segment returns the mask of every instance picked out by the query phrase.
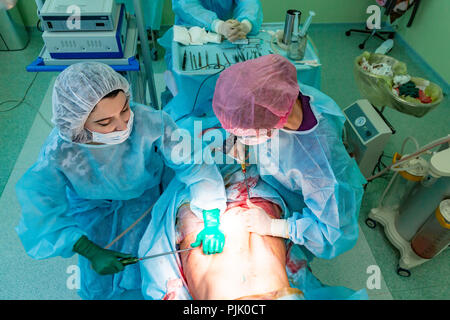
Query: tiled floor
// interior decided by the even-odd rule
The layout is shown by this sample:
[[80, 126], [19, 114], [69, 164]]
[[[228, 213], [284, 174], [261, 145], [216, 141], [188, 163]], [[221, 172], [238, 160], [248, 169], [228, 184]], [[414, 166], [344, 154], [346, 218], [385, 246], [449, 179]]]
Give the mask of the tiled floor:
[[[57, 258], [41, 261], [34, 261], [26, 255], [13, 229], [20, 217], [20, 208], [15, 197], [14, 184], [34, 161], [45, 138], [50, 130], [48, 123], [51, 113], [51, 89], [56, 73], [39, 73], [25, 100], [33, 106], [22, 105], [10, 112], [0, 113], [0, 146], [3, 151], [0, 155], [0, 213], [2, 217], [0, 221], [0, 253], [2, 262], [0, 266], [0, 299], [78, 299], [77, 293], [65, 284], [70, 278], [66, 268], [76, 264], [76, 258], [66, 259]], [[332, 260], [316, 259], [312, 264], [313, 271], [325, 284], [346, 286], [355, 289], [364, 288], [370, 275], [367, 271], [368, 266], [379, 266], [382, 276], [380, 289], [367, 290], [371, 299], [450, 299], [449, 249], [428, 263], [413, 269], [411, 278], [402, 278], [395, 273], [399, 256], [398, 252], [389, 242], [380, 226], [375, 229], [369, 229], [364, 222], [370, 209], [374, 206], [387, 183], [386, 179], [379, 179], [368, 186], [360, 213], [360, 237], [355, 248]], [[318, 48], [322, 66], [322, 91], [334, 98], [342, 108], [360, 98], [352, 73], [354, 58], [362, 52], [357, 46], [362, 39], [362, 35], [344, 36], [347, 25], [311, 25], [310, 34]], [[385, 110], [385, 115], [398, 131], [385, 149], [389, 153], [398, 150], [404, 138], [409, 135], [415, 136], [422, 145], [449, 132], [450, 106], [447, 98], [436, 110], [422, 118], [418, 119], [403, 115], [391, 109]], [[20, 100], [35, 76], [25, 71], [25, 66], [35, 58], [43, 45], [39, 33], [34, 32], [29, 47], [21, 52], [10, 53], [0, 52], [0, 102], [11, 99]], [[419, 64], [417, 59], [400, 43], [396, 43], [391, 55], [407, 64], [410, 74], [438, 81], [431, 72]], [[164, 89], [162, 74], [165, 68], [161, 51], [158, 61], [153, 64], [158, 94]], [[376, 39], [369, 42], [366, 49], [372, 51], [381, 43]], [[0, 110], [8, 109], [15, 104], [0, 105]], [[37, 113], [38, 109], [47, 123]]]
[[[1, 112], [15, 106], [18, 102], [10, 102], [0, 105], [0, 144], [3, 151], [0, 154], [0, 192], [2, 192], [7, 182], [9, 176], [15, 164], [17, 158], [21, 150], [41, 104], [43, 96], [47, 90], [51, 78], [55, 76], [55, 73], [39, 73], [29, 91], [25, 100], [28, 104], [22, 104], [13, 110], [8, 112]], [[31, 40], [28, 46], [24, 51], [12, 52], [0, 52], [0, 103], [9, 100], [21, 100], [36, 75], [35, 73], [29, 73], [25, 70], [25, 66], [35, 59], [42, 48], [42, 40], [37, 31], [32, 34]]]

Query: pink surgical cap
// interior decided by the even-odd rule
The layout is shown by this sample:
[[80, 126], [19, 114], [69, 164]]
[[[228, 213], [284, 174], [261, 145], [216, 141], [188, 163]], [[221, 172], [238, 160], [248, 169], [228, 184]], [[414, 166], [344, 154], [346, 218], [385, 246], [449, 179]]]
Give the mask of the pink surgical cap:
[[217, 81], [213, 101], [213, 109], [223, 128], [229, 132], [239, 136], [246, 135], [246, 132], [254, 132], [254, 129], [265, 129], [282, 128], [286, 122], [299, 93], [296, 68], [285, 58], [279, 55], [271, 54], [236, 64], [223, 71]]

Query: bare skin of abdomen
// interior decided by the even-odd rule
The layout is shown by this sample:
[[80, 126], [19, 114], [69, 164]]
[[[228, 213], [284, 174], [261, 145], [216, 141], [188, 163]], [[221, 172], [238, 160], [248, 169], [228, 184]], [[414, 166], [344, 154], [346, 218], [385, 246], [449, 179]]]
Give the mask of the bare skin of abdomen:
[[[280, 238], [269, 236], [262, 236], [247, 231], [243, 218], [248, 207], [243, 203], [234, 203], [229, 205], [227, 210], [220, 216], [221, 228], [225, 235], [225, 245], [221, 254], [205, 255], [200, 247], [186, 253], [181, 253], [181, 258], [184, 275], [192, 298], [201, 300], [212, 299], [233, 299], [244, 298], [248, 296], [261, 295], [278, 291], [289, 286], [285, 268], [286, 264], [286, 249], [284, 241]], [[187, 248], [195, 241], [197, 234], [204, 228], [203, 221], [191, 212], [188, 206], [179, 208], [178, 215], [177, 230], [181, 235], [179, 240], [181, 249]], [[263, 199], [252, 199], [253, 203], [261, 207], [273, 218], [280, 218], [280, 208], [276, 205]]]

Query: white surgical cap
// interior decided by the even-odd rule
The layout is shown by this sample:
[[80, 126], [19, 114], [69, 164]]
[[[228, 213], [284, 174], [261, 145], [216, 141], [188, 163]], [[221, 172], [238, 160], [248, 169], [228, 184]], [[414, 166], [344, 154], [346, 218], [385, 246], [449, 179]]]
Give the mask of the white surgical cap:
[[92, 134], [83, 127], [90, 113], [101, 99], [106, 95], [115, 90], [122, 89], [128, 98], [130, 95], [128, 81], [122, 76], [106, 64], [95, 62], [86, 62], [71, 65], [58, 75], [54, 85], [52, 100], [53, 116], [52, 121], [59, 130], [61, 137], [66, 140], [81, 143], [85, 143], [92, 142]]

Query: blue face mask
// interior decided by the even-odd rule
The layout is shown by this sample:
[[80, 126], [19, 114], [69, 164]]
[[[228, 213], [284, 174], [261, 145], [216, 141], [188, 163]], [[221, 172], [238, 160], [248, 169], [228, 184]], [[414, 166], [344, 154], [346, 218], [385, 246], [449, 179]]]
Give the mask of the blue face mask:
[[130, 109], [130, 117], [127, 124], [127, 128], [125, 130], [121, 131], [116, 131], [109, 133], [105, 133], [107, 134], [97, 132], [89, 131], [93, 134], [92, 135], [93, 142], [113, 145], [114, 144], [119, 144], [125, 141], [129, 136], [133, 126], [134, 114]]

